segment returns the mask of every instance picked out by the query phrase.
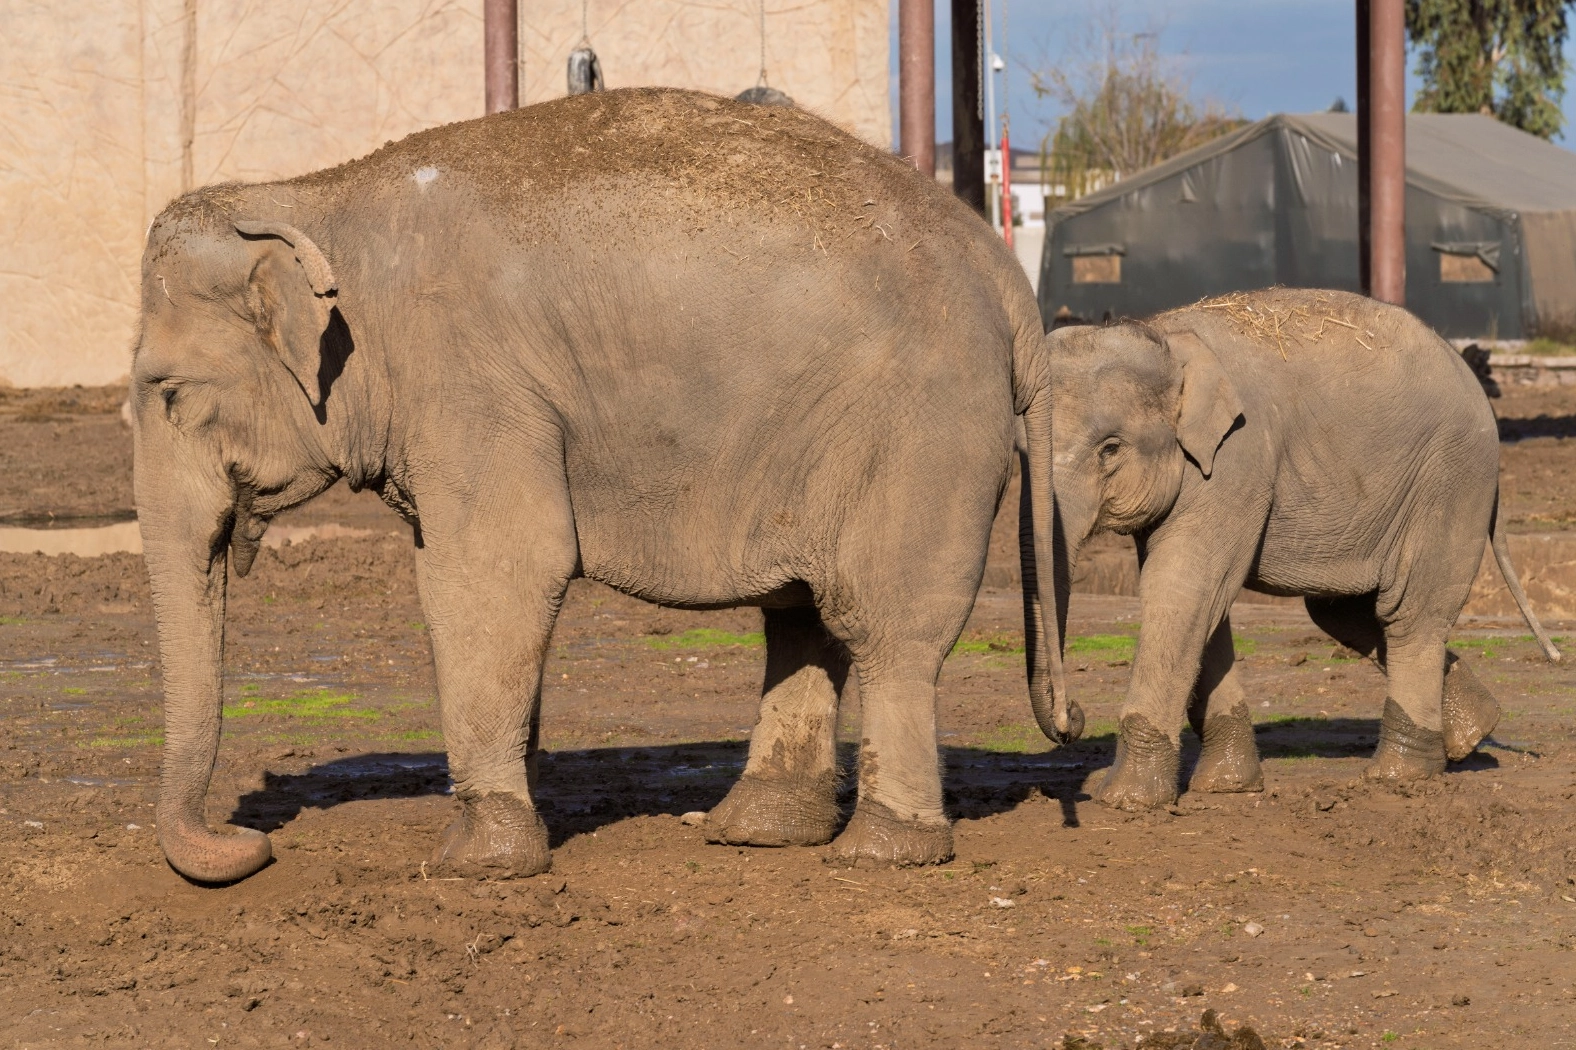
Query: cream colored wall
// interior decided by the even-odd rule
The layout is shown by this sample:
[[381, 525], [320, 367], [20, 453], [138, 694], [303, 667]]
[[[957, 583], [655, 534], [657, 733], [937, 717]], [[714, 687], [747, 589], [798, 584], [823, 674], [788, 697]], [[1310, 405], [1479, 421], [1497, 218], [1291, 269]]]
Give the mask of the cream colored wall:
[[[105, 383], [125, 377], [135, 324], [139, 257], [147, 223], [182, 188], [223, 180], [265, 180], [291, 176], [355, 157], [416, 130], [482, 113], [481, 0], [362, 0], [339, 4], [294, 0], [0, 0], [5, 46], [0, 48], [0, 382], [23, 386]], [[735, 94], [758, 79], [759, 44], [757, 0], [589, 0], [589, 31], [609, 87], [664, 84]], [[768, 81], [804, 105], [883, 147], [889, 144], [887, 0], [767, 0]], [[581, 40], [581, 0], [520, 0], [523, 102], [543, 101], [564, 93], [566, 55]]]

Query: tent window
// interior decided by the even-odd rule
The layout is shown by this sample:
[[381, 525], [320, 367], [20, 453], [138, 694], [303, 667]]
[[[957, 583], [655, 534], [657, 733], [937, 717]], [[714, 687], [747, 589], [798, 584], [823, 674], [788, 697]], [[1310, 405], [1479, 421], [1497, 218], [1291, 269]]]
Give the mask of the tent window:
[[1495, 279], [1495, 271], [1476, 254], [1459, 254], [1440, 252], [1439, 257], [1439, 272], [1441, 283], [1492, 283]]
[[1121, 282], [1121, 255], [1086, 255], [1072, 257], [1072, 279], [1074, 284], [1112, 284]]

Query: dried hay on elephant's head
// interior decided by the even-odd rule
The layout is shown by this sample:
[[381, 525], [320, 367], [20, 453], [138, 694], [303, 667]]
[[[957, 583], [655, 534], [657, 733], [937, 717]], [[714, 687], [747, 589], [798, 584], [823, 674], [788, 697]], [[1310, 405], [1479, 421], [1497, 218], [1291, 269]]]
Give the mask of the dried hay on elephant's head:
[[1367, 350], [1389, 349], [1392, 344], [1382, 333], [1374, 330], [1373, 318], [1359, 316], [1360, 306], [1373, 304], [1368, 298], [1344, 292], [1310, 291], [1274, 287], [1263, 291], [1230, 293], [1206, 298], [1167, 314], [1172, 315], [1187, 311], [1202, 310], [1223, 318], [1239, 331], [1266, 345], [1274, 345], [1282, 358], [1286, 360], [1288, 347], [1318, 344], [1332, 336], [1352, 340]]

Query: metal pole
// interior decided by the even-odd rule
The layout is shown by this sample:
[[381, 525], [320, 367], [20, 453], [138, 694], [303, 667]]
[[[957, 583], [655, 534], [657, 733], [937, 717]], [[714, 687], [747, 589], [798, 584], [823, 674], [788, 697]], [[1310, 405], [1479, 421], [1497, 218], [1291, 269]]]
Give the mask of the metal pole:
[[921, 173], [935, 177], [935, 28], [933, 0], [899, 0], [900, 154], [911, 161]]
[[519, 107], [518, 75], [518, 0], [484, 0], [485, 112], [491, 114]]
[[1366, 296], [1372, 289], [1371, 254], [1370, 163], [1371, 159], [1370, 134], [1371, 96], [1369, 78], [1371, 53], [1370, 42], [1370, 0], [1356, 0], [1356, 30], [1357, 84], [1356, 113], [1358, 152], [1359, 289]]
[[1368, 146], [1369, 153], [1370, 295], [1377, 300], [1404, 306], [1405, 299], [1405, 41], [1404, 0], [1368, 0], [1370, 9], [1369, 38], [1370, 43]]
[[[995, 80], [993, 37], [993, 16], [990, 0], [983, 0], [983, 46], [984, 62], [983, 82], [985, 113], [984, 124], [988, 138], [986, 145], [987, 156], [994, 155], [998, 166], [1000, 161], [999, 140], [999, 130], [996, 123], [994, 90]], [[1000, 230], [1000, 178], [999, 169], [986, 164], [986, 189], [989, 221], [994, 229]]]
[[981, 90], [982, 62], [980, 33], [981, 21], [980, 0], [951, 0], [951, 15], [953, 106], [953, 169], [954, 193], [983, 216], [985, 207], [983, 165], [985, 136]]

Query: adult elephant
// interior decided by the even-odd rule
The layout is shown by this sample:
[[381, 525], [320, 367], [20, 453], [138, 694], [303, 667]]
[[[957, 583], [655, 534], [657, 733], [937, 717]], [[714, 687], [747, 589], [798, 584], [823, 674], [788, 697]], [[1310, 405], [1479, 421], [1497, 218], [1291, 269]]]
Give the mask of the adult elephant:
[[[210, 830], [202, 809], [219, 741], [227, 560], [244, 576], [270, 519], [340, 480], [377, 491], [413, 525], [420, 597], [430, 627], [444, 736], [460, 810], [434, 857], [456, 867], [533, 874], [550, 866], [547, 834], [530, 798], [541, 674], [555, 617], [570, 579], [583, 575], [653, 602], [686, 609], [752, 605], [765, 609], [767, 687], [745, 774], [712, 818], [713, 838], [752, 843], [825, 843], [836, 830], [835, 712], [839, 682], [851, 666], [864, 704], [857, 810], [835, 843], [838, 856], [904, 863], [941, 862], [953, 852], [937, 773], [935, 677], [970, 613], [1014, 447], [1014, 413], [1025, 414], [1039, 477], [1050, 470], [1043, 328], [1018, 263], [964, 205], [902, 162], [803, 112], [668, 90], [629, 90], [579, 96], [417, 134], [355, 162], [281, 183], [208, 187], [178, 199], [153, 223], [143, 261], [141, 332], [135, 355], [136, 491], [163, 657], [166, 733], [157, 833], [169, 863], [195, 880], [236, 880], [268, 862], [269, 840], [255, 830]], [[1035, 687], [1043, 710], [1058, 639], [1043, 635]]]
[[1241, 790], [1257, 787], [1259, 772], [1251, 722], [1236, 678], [1228, 608], [1243, 587], [1271, 594], [1305, 596], [1308, 613], [1335, 639], [1374, 657], [1386, 672], [1388, 691], [1370, 777], [1410, 779], [1432, 775], [1473, 748], [1498, 717], [1493, 697], [1445, 646], [1490, 540], [1508, 588], [1551, 661], [1560, 657], [1530, 609], [1514, 572], [1498, 520], [1498, 433], [1494, 416], [1475, 376], [1451, 346], [1403, 309], [1340, 292], [1276, 289], [1206, 301], [1138, 323], [1058, 329], [1051, 337], [1056, 503], [1069, 562], [1086, 539], [1102, 529], [1135, 535], [1141, 561], [1141, 623], [1115, 759], [1095, 797], [1124, 809], [1164, 805], [1178, 796], [1179, 732], [1188, 717], [1204, 739], [1194, 789]]

